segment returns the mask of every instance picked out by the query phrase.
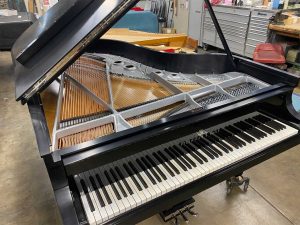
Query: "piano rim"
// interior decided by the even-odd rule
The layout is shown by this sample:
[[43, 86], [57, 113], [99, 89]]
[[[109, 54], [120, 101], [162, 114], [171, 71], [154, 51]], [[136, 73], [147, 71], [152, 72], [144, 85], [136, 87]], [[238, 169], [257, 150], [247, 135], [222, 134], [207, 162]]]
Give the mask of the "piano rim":
[[[103, 224], [103, 225], [120, 224], [134, 224], [144, 220], [176, 204], [181, 201], [183, 201], [217, 184], [222, 182], [231, 177], [241, 173], [250, 168], [295, 146], [300, 144], [299, 132], [297, 134], [264, 150], [249, 156], [244, 159], [237, 161], [203, 177], [182, 186], [181, 187], [159, 197], [124, 213]], [[71, 192], [74, 187], [68, 186], [54, 191], [58, 207], [65, 225], [74, 225], [75, 219], [77, 220], [77, 224], [89, 224], [87, 223], [78, 222], [77, 212], [74, 205], [75, 201]], [[79, 198], [75, 200], [79, 201], [82, 208], [81, 200]], [[63, 199], [59, 198], [63, 195]]]

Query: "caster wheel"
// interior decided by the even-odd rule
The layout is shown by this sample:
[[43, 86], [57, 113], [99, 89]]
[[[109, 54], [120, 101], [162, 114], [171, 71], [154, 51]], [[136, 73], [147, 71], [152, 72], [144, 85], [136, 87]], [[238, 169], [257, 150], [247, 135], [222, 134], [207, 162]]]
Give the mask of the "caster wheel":
[[230, 194], [232, 190], [232, 185], [231, 181], [227, 180], [226, 183], [227, 190], [227, 194]]
[[209, 45], [207, 44], [203, 44], [203, 50], [206, 51], [208, 50]]
[[244, 192], [247, 192], [249, 186], [249, 182], [246, 181], [244, 185], [244, 189], [243, 187]]

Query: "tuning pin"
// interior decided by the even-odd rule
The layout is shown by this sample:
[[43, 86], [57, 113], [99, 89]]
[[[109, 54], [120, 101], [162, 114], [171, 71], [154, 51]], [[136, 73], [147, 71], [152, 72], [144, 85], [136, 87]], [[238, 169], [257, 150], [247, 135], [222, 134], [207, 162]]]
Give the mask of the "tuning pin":
[[191, 210], [193, 209], [189, 208], [188, 208], [187, 211], [189, 214], [195, 217], [199, 216], [197, 215], [199, 214]]
[[187, 217], [186, 217], [182, 211], [178, 211], [180, 212], [180, 214], [186, 223], [189, 223], [189, 221]]

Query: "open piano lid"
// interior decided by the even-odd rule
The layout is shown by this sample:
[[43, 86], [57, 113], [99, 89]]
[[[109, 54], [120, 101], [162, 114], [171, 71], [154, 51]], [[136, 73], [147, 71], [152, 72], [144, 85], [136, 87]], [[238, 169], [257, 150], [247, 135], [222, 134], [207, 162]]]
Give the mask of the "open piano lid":
[[12, 56], [15, 65], [16, 85], [16, 100], [22, 100], [22, 103], [26, 103], [34, 94], [44, 89], [66, 69], [69, 65], [73, 63], [86, 48], [90, 44], [95, 40], [100, 38], [117, 21], [139, 1], [137, 0], [60, 0], [57, 4], [47, 11], [47, 13], [37, 21], [26, 31], [19, 37], [12, 49]]

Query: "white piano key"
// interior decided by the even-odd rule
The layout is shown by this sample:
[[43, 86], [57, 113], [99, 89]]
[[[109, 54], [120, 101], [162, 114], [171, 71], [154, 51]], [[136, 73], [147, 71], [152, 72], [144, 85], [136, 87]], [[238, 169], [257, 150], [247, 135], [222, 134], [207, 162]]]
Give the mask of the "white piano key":
[[139, 178], [137, 174], [135, 174], [135, 173], [130, 166], [129, 167], [128, 161], [131, 161], [131, 158], [127, 158], [122, 162], [126, 163], [126, 164], [129, 168], [133, 174], [133, 176], [142, 189], [142, 192], [146, 199], [142, 198], [143, 202], [146, 201], [150, 201], [152, 198], [152, 196], [148, 189], [144, 187], [143, 183], [142, 182]]
[[102, 169], [97, 168], [94, 170], [98, 170], [97, 173], [100, 177], [110, 197], [113, 203], [111, 206], [115, 216], [116, 216], [122, 213], [121, 209], [125, 207], [124, 206], [122, 207], [119, 206], [120, 204], [115, 195], [109, 183], [106, 178], [102, 172]]
[[109, 219], [114, 217], [114, 214], [111, 204], [115, 204], [113, 203], [109, 204], [104, 193], [100, 187], [100, 183], [99, 185], [98, 181], [96, 177], [96, 173], [95, 175], [94, 170], [90, 170], [88, 171], [93, 178], [94, 176], [94, 179], [97, 185], [98, 189], [98, 190], [100, 193], [102, 197], [105, 204], [105, 207], [104, 207], [107, 213]]
[[146, 198], [143, 192], [139, 190], [129, 175], [123, 167], [122, 164], [123, 164], [122, 161], [119, 161], [118, 166], [120, 169], [126, 180], [133, 192], [132, 198], [133, 196], [135, 203], [136, 201], [136, 206], [140, 205], [145, 202], [146, 202]]
[[95, 210], [93, 212], [95, 218], [96, 224], [100, 224], [102, 222], [102, 218], [99, 211], [97, 204], [92, 191], [91, 190], [90, 185], [89, 187], [88, 183], [83, 174], [78, 174], [78, 177], [83, 180], [84, 180], [85, 183], [88, 189], [90, 198], [91, 198], [91, 200]]
[[[184, 183], [188, 183], [194, 180], [193, 176], [188, 172], [188, 168], [187, 167], [187, 171], [184, 171], [179, 164], [166, 153], [167, 152], [162, 151], [162, 152], [173, 164], [180, 172], [180, 176], [183, 178], [184, 182]], [[166, 145], [162, 145], [163, 148], [165, 148], [168, 146]]]
[[[116, 187], [116, 185], [114, 182], [110, 183], [105, 175], [105, 171], [108, 171], [108, 167], [107, 166], [103, 166], [103, 171], [102, 171], [103, 173], [102, 174], [105, 181], [106, 179], [107, 184], [110, 184], [106, 186], [111, 189], [111, 194], [112, 194], [118, 207], [120, 211], [120, 213], [122, 213], [126, 211], [126, 207], [125, 207], [123, 202], [122, 199], [123, 198], [119, 199], [118, 199], [116, 194], [114, 190], [113, 189], [112, 185], [114, 185]], [[117, 190], [118, 192], [120, 191], [116, 188]]]
[[101, 219], [99, 220], [97, 220], [97, 224], [102, 223], [100, 222], [105, 221], [109, 218], [108, 217], [107, 213], [104, 207], [101, 207], [100, 203], [96, 194], [93, 188], [89, 178], [90, 175], [89, 172], [84, 172], [80, 175], [83, 176], [85, 181], [88, 185], [92, 195], [93, 195], [94, 201], [98, 210], [97, 210], [99, 213]]
[[125, 208], [125, 211], [129, 211], [127, 210], [131, 209], [131, 204], [130, 204], [128, 199], [124, 196], [122, 191], [121, 190], [119, 186], [115, 180], [113, 176], [110, 171], [111, 168], [112, 170], [111, 164], [107, 165], [106, 164], [107, 171], [111, 178], [114, 184], [114, 185], [118, 192], [121, 198], [121, 200], [120, 200], [123, 204]]
[[[115, 172], [119, 179], [120, 184], [123, 186], [125, 193], [126, 191], [127, 196], [126, 198], [129, 203], [131, 208], [137, 207], [136, 206], [136, 202], [133, 197], [129, 192], [129, 191], [126, 186], [124, 181], [121, 178], [115, 168], [117, 165], [116, 163], [112, 163], [112, 167], [113, 167]], [[124, 178], [126, 181], [128, 183], [125, 177]], [[131, 190], [133, 189], [130, 186]], [[119, 169], [119, 166], [118, 167]]]
[[[155, 187], [156, 185], [161, 191], [160, 195], [161, 195], [167, 192], [167, 187], [165, 186], [165, 182], [163, 182], [163, 180], [160, 176], [156, 171], [154, 168], [152, 168], [156, 174], [161, 180], [161, 182], [159, 182], [157, 178], [155, 176], [150, 169], [147, 169], [150, 174], [151, 174], [153, 178], [156, 182], [156, 183]], [[137, 154], [137, 156], [140, 160], [142, 156], [143, 157], [145, 158], [145, 154], [144, 153], [141, 153]]]
[[[222, 154], [218, 153], [219, 157], [212, 159], [203, 151], [189, 140], [203, 134], [192, 134], [187, 136], [141, 152], [135, 155], [131, 156], [125, 158], [93, 170], [85, 172], [82, 176], [85, 181], [90, 196], [95, 209], [92, 213], [88, 202], [80, 183], [80, 178], [78, 175], [74, 177], [78, 187], [82, 203], [88, 218], [89, 223], [94, 224], [102, 223], [115, 216], [125, 212], [162, 195], [215, 171], [238, 161], [265, 149], [299, 132], [286, 124], [282, 124], [287, 128], [271, 134], [261, 131], [267, 134], [267, 137], [259, 139], [246, 132], [248, 136], [254, 138], [255, 142], [249, 143], [239, 136], [234, 134], [228, 130], [225, 131], [246, 143], [243, 145], [238, 148], [233, 147], [230, 143], [235, 144], [236, 140], [225, 139], [217, 137], [234, 150], [227, 153], [207, 138], [202, 136], [205, 140], [207, 145], [215, 147], [209, 150], [212, 151], [219, 150]], [[95, 181], [105, 204], [105, 207], [101, 207], [97, 194], [94, 190], [90, 180], [88, 179], [89, 175], [95, 177], [95, 171], [100, 174], [103, 181], [113, 203], [108, 205], [107, 200], [96, 178]], [[202, 158], [203, 164], [199, 162], [192, 153], [178, 144], [182, 141], [186, 141], [193, 146], [194, 150], [204, 156], [208, 160], [205, 162]], [[212, 133], [216, 130], [235, 123], [239, 121], [243, 121], [259, 113], [247, 115], [227, 122], [205, 130]], [[175, 145], [181, 150], [170, 149], [179, 154], [173, 154], [180, 157], [179, 161], [187, 168], [187, 172], [168, 154], [163, 149]], [[105, 169], [108, 173], [115, 187], [121, 198], [119, 201], [103, 172]], [[147, 175], [136, 161], [137, 157], [155, 181], [154, 185]], [[176, 168], [181, 173], [177, 174], [171, 166], [156, 152], [160, 151]], [[125, 162], [132, 173], [131, 177], [123, 166]], [[138, 176], [135, 172], [127, 162], [131, 162], [138, 171]], [[145, 188], [139, 177], [140, 175], [149, 187]], [[124, 194], [115, 179], [115, 175], [126, 194]], [[164, 166], [165, 165], [174, 173], [173, 177]], [[132, 178], [133, 176], [140, 186], [140, 191]], [[153, 156], [153, 151], [158, 154], [159, 160]], [[182, 160], [185, 160], [192, 168], [188, 168]], [[122, 176], [116, 171], [115, 166], [120, 169]], [[126, 187], [125, 182], [126, 180], [130, 188]], [[109, 169], [114, 170], [114, 176]], [[132, 188], [133, 194], [129, 193]], [[253, 126], [259, 130], [261, 128]], [[160, 159], [165, 164], [161, 164]], [[148, 168], [148, 163], [152, 168]], [[144, 160], [140, 159], [144, 156]]]
[[175, 175], [173, 180], [173, 178], [160, 163], [161, 162], [158, 162], [156, 158], [152, 155], [153, 149], [152, 149], [150, 150], [145, 151], [147, 155], [151, 157], [151, 159], [155, 162], [157, 166], [163, 173], [167, 178], [168, 179], [164, 181], [168, 183], [168, 191], [170, 191], [176, 188], [177, 187], [179, 187], [179, 183], [177, 179], [176, 180]]
[[151, 199], [153, 199], [161, 195], [161, 191], [157, 186], [153, 185], [149, 178], [148, 177], [142, 169], [137, 163], [135, 159], [136, 158], [131, 158], [131, 161], [134, 166], [138, 169], [139, 173], [142, 177], [143, 179], [146, 183], [148, 187], [147, 189], [149, 192], [151, 196]]
[[80, 196], [83, 206], [84, 209], [87, 217], [87, 219], [90, 225], [97, 225], [94, 215], [90, 208], [85, 194], [80, 183], [80, 177], [77, 176], [79, 175], [75, 175], [74, 177], [76, 184], [77, 187], [80, 194]]

